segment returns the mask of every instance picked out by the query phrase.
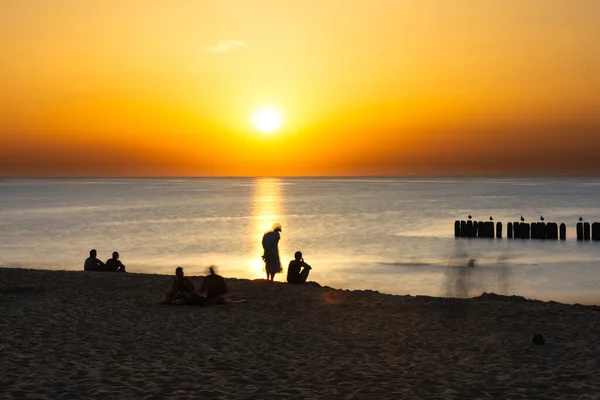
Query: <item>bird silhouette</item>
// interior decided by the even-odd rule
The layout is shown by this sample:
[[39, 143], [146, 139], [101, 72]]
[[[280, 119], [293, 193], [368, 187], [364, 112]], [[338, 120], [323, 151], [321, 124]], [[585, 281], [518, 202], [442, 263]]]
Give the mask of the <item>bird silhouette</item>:
[[472, 217], [471, 215], [468, 215], [468, 218], [469, 220], [473, 218]]
[[544, 221], [544, 219], [543, 214], [541, 217], [540, 215], [540, 220], [543, 221]]
[[579, 217], [579, 221], [583, 221], [583, 218], [581, 217]]
[[522, 222], [525, 221], [524, 217], [522, 216], [521, 215], [520, 219]]
[[490, 221], [493, 221], [493, 217], [491, 215], [489, 218]]

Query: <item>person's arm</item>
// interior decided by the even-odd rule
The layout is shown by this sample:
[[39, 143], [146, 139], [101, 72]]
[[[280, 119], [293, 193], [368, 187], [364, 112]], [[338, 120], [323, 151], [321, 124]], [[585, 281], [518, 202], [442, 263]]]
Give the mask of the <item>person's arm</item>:
[[302, 260], [302, 265], [305, 269], [306, 268], [312, 269], [312, 267], [308, 264]]
[[192, 294], [193, 293], [197, 291], [196, 290], [194, 285], [192, 281], [188, 277], [188, 288]]

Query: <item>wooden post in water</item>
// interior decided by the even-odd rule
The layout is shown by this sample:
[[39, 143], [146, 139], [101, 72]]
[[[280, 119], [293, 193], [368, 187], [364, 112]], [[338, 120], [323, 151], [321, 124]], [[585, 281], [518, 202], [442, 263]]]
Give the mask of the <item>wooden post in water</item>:
[[486, 222], [486, 236], [487, 238], [491, 238], [493, 239], [495, 235], [494, 234], [494, 223], [492, 222]]
[[465, 236], [468, 238], [472, 238], [473, 236], [473, 221], [471, 220], [467, 220], [466, 223], [466, 231]]
[[600, 241], [600, 223], [596, 222], [595, 221], [592, 225], [592, 240], [595, 241]]
[[550, 222], [546, 226], [546, 238], [550, 240], [557, 240], [559, 235], [558, 229], [558, 225], [555, 223]]
[[460, 237], [461, 235], [460, 221], [458, 220], [456, 220], [454, 225], [454, 229], [455, 237], [456, 238]]
[[539, 227], [537, 223], [533, 222], [531, 224], [531, 239], [537, 239], [539, 238], [539, 234], [538, 229]]
[[546, 223], [542, 222], [539, 222], [537, 223], [538, 227], [538, 239], [545, 240], [547, 237], [547, 227]]
[[560, 240], [566, 240], [566, 224], [562, 223], [560, 225]]
[[479, 222], [475, 221], [473, 223], [473, 237], [476, 238], [478, 237]]
[[507, 225], [507, 237], [508, 239], [512, 239], [513, 237], [513, 226], [512, 222], [509, 222]]
[[585, 241], [589, 241], [590, 239], [590, 225], [588, 222], [584, 222], [584, 228], [583, 226], [584, 235], [584, 239]]
[[465, 237], [466, 231], [466, 222], [463, 220], [460, 221], [461, 237]]
[[530, 239], [530, 224], [528, 223], [521, 223], [519, 224], [520, 234], [520, 238], [523, 239]]
[[520, 237], [520, 223], [518, 222], [514, 222], [513, 227], [514, 235], [514, 239], [519, 239]]
[[579, 241], [583, 240], [583, 224], [582, 222], [578, 222], [576, 226], [577, 238], [578, 242]]
[[502, 239], [502, 224], [501, 222], [497, 222], [496, 225], [496, 238], [498, 239]]

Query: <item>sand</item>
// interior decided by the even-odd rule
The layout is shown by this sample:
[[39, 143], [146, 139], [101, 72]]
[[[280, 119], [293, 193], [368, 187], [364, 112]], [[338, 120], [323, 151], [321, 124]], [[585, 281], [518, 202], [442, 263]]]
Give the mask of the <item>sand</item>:
[[[147, 399], [477, 399], [600, 399], [600, 307], [529, 301], [521, 298], [487, 295], [468, 300], [386, 295], [371, 291], [343, 291], [314, 285], [294, 286], [281, 283], [228, 279], [232, 298], [249, 300], [245, 303], [206, 307], [159, 305], [173, 278], [169, 276], [158, 275], [0, 269], [0, 398], [80, 399], [84, 398]], [[535, 332], [545, 336], [546, 345], [534, 345], [529, 341]], [[192, 277], [198, 288], [202, 277]]]

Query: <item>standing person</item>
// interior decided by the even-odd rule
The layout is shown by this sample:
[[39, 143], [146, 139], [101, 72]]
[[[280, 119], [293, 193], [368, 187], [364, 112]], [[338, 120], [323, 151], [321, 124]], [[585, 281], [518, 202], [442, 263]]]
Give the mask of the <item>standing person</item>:
[[306, 282], [309, 272], [312, 268], [311, 266], [304, 262], [302, 253], [298, 250], [295, 254], [295, 259], [290, 262], [288, 267], [287, 278], [287, 282], [293, 284], [303, 284]]
[[100, 271], [104, 269], [105, 264], [97, 258], [97, 250], [93, 249], [89, 252], [90, 256], [85, 260], [84, 267], [84, 271]]
[[112, 272], [126, 272], [125, 267], [119, 259], [119, 253], [115, 251], [115, 252], [112, 253], [112, 258], [106, 261], [105, 268], [104, 270]]
[[280, 233], [282, 230], [280, 223], [277, 223], [273, 225], [272, 229], [263, 235], [262, 244], [264, 252], [262, 257], [265, 263], [265, 269], [267, 276], [267, 280], [273, 281], [275, 274], [281, 272], [282, 270], [279, 254], [278, 245], [280, 238]]

